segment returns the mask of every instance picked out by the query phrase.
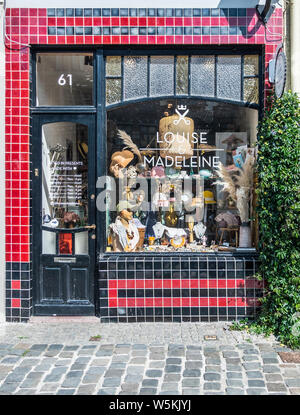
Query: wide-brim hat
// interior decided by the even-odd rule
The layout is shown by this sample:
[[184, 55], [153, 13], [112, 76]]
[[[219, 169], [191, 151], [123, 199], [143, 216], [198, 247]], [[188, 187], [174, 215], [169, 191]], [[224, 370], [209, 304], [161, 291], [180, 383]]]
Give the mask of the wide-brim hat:
[[131, 205], [128, 201], [124, 200], [122, 201], [120, 201], [116, 208], [117, 213], [119, 213], [123, 211], [124, 210], [131, 210], [133, 209], [133, 205]]
[[134, 155], [131, 151], [127, 150], [121, 150], [123, 151], [114, 152], [112, 155], [111, 159], [111, 163], [116, 163], [120, 165], [120, 166], [124, 168], [133, 160], [134, 156]]

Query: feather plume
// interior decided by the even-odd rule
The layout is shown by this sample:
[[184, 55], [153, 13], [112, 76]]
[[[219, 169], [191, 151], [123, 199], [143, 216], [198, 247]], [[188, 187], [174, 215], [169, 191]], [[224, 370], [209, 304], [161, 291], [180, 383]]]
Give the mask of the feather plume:
[[142, 157], [140, 152], [136, 144], [134, 144], [131, 138], [126, 132], [122, 130], [118, 130], [118, 133], [120, 138], [123, 142], [125, 146], [124, 148], [127, 148], [131, 151], [136, 155], [138, 156], [140, 162], [142, 161]]
[[237, 176], [237, 185], [241, 187], [248, 187], [248, 188], [252, 187], [253, 181], [253, 172], [254, 164], [255, 160], [253, 156], [248, 156], [239, 173]]
[[235, 201], [236, 201], [236, 186], [232, 176], [226, 169], [224, 165], [220, 162], [218, 168], [216, 169], [216, 173], [220, 179], [215, 184], [221, 185], [223, 191], [227, 191], [231, 198]]

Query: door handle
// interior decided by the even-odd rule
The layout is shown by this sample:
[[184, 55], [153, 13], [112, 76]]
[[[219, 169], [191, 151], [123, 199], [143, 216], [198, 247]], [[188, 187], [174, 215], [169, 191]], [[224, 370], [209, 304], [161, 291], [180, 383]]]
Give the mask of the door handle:
[[96, 229], [96, 225], [94, 224], [90, 225], [85, 226], [85, 229]]

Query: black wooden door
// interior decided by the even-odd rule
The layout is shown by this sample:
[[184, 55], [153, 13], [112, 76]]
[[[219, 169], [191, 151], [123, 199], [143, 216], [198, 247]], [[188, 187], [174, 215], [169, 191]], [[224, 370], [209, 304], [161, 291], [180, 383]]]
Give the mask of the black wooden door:
[[34, 297], [34, 315], [95, 315], [94, 286], [95, 256], [96, 239], [95, 200], [95, 131], [93, 115], [82, 115], [68, 114], [52, 115], [37, 115], [33, 121], [32, 161], [32, 197], [33, 257]]

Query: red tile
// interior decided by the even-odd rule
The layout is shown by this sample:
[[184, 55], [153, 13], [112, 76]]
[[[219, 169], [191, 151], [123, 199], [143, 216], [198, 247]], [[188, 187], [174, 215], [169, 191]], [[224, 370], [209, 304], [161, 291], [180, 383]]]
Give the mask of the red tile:
[[21, 281], [19, 280], [12, 280], [11, 284], [11, 288], [17, 290], [19, 290], [21, 287]]
[[21, 305], [21, 300], [19, 299], [13, 299], [12, 298], [11, 303], [12, 308], [19, 308]]
[[130, 17], [129, 20], [129, 25], [132, 26], [138, 26], [138, 18], [136, 17]]
[[148, 26], [156, 26], [156, 18], [150, 17], [148, 19]]
[[127, 17], [121, 17], [120, 20], [120, 25], [123, 26], [128, 26], [129, 24], [129, 18]]

